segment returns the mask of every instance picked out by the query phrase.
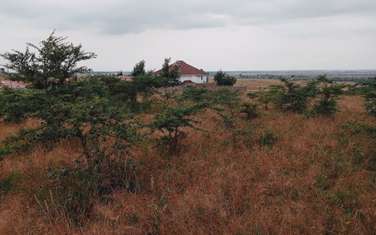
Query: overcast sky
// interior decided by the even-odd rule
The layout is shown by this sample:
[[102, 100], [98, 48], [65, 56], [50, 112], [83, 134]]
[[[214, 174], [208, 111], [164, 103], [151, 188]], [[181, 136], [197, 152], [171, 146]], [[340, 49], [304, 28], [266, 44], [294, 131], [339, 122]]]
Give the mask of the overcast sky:
[[165, 57], [170, 57], [174, 60], [184, 60], [193, 65], [208, 70], [279, 70], [302, 69], [376, 69], [376, 0], [0, 0], [0, 53], [13, 49], [25, 49], [25, 42], [35, 43], [48, 36], [55, 28], [58, 35], [67, 36], [75, 43], [81, 43], [87, 51], [92, 51], [98, 53], [98, 58], [88, 63], [89, 67], [98, 70], [130, 70], [136, 62], [142, 59], [146, 60], [148, 69], [155, 69], [160, 67]]

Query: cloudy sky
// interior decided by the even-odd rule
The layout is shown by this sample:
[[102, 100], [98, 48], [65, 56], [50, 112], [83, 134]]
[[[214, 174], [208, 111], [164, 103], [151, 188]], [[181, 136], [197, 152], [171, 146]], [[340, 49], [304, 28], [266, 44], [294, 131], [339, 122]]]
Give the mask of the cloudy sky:
[[48, 36], [51, 31], [56, 29], [58, 35], [68, 36], [71, 41], [82, 44], [86, 50], [96, 52], [99, 58], [87, 63], [94, 70], [130, 70], [136, 62], [142, 59], [146, 60], [148, 69], [159, 68], [166, 57], [170, 57], [174, 60], [181, 59], [207, 70], [278, 70], [301, 69], [376, 69], [376, 0], [158, 0], [0, 0], [0, 53], [13, 49], [25, 49], [25, 42], [37, 42]]

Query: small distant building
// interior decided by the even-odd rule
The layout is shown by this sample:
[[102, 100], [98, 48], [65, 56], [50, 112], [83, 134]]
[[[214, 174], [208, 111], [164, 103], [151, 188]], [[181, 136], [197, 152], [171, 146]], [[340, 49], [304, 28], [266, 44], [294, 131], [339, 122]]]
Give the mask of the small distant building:
[[[178, 69], [180, 75], [179, 80], [181, 83], [190, 82], [199, 84], [203, 84], [208, 83], [209, 78], [209, 74], [204, 71], [186, 63], [186, 62], [180, 60], [170, 65], [170, 68], [176, 66]], [[160, 71], [160, 70], [156, 72], [157, 73], [161, 72]]]

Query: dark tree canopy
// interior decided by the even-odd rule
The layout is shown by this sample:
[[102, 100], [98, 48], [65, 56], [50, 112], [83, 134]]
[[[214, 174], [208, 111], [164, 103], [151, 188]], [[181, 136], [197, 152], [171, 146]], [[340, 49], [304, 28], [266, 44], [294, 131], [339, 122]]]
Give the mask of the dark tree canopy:
[[164, 60], [164, 64], [162, 66], [161, 74], [159, 74], [163, 77], [167, 77], [165, 78], [169, 77], [170, 65], [171, 58], [167, 58]]
[[219, 71], [215, 74], [214, 79], [218, 86], [232, 86], [236, 83], [237, 79], [236, 78], [229, 75], [222, 71]]
[[159, 74], [163, 77], [171, 79], [175, 79], [179, 78], [180, 74], [179, 69], [177, 66], [171, 66], [170, 64], [171, 58], [166, 58], [162, 67], [161, 74]]
[[166, 58], [162, 67], [161, 72], [160, 70], [159, 76], [165, 80], [167, 86], [174, 86], [179, 84], [180, 83], [178, 78], [180, 77], [180, 72], [178, 66], [174, 65], [170, 65], [171, 58]]
[[135, 65], [132, 73], [132, 76], [142, 76], [146, 74], [145, 67], [145, 61], [143, 60], [141, 61]]
[[85, 66], [78, 66], [79, 62], [91, 59], [97, 56], [93, 53], [83, 51], [81, 45], [76, 46], [72, 43], [66, 41], [67, 37], [57, 37], [53, 32], [47, 39], [41, 41], [39, 45], [28, 43], [25, 52], [14, 50], [1, 55], [8, 62], [5, 67], [16, 73], [10, 74], [13, 79], [32, 83], [33, 87], [42, 89], [47, 88], [53, 85], [63, 84], [67, 79], [72, 77], [74, 74], [89, 71]]

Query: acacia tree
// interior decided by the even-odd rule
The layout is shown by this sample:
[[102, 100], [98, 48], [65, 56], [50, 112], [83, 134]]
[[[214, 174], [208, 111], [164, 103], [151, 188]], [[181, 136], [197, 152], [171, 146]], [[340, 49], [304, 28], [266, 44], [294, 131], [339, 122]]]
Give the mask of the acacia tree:
[[320, 86], [317, 90], [317, 94], [318, 94], [320, 98], [313, 108], [313, 112], [314, 114], [318, 114], [330, 116], [335, 114], [337, 110], [337, 100], [336, 100], [339, 95], [342, 94], [342, 86], [340, 86], [336, 84], [332, 81], [328, 79], [327, 79], [325, 75], [323, 75], [319, 77], [317, 81]]
[[17, 50], [0, 55], [9, 62], [4, 66], [14, 72], [9, 74], [12, 79], [21, 81], [30, 82], [34, 88], [41, 89], [45, 89], [51, 86], [56, 85], [63, 84], [66, 80], [70, 78], [75, 74], [89, 71], [85, 66], [78, 66], [79, 62], [85, 61], [96, 57], [95, 53], [83, 51], [81, 45], [76, 46], [72, 43], [66, 42], [66, 37], [55, 36], [54, 32], [49, 35], [47, 39], [41, 41], [39, 46], [28, 42], [26, 51], [22, 52]]
[[315, 92], [311, 92], [311, 85], [307, 86], [301, 86], [298, 84], [290, 81], [286, 79], [281, 79], [283, 86], [278, 86], [279, 91], [275, 93], [276, 96], [274, 100], [275, 104], [283, 111], [290, 111], [298, 113], [302, 113], [306, 110], [309, 97], [315, 95]]
[[202, 105], [184, 106], [185, 105], [177, 107], [168, 107], [157, 116], [151, 125], [152, 129], [159, 131], [164, 134], [159, 141], [159, 147], [166, 147], [167, 153], [170, 154], [178, 154], [181, 149], [181, 142], [185, 136], [185, 132], [181, 129], [186, 128], [195, 128], [194, 125], [196, 122], [192, 116], [203, 109], [206, 106]]

